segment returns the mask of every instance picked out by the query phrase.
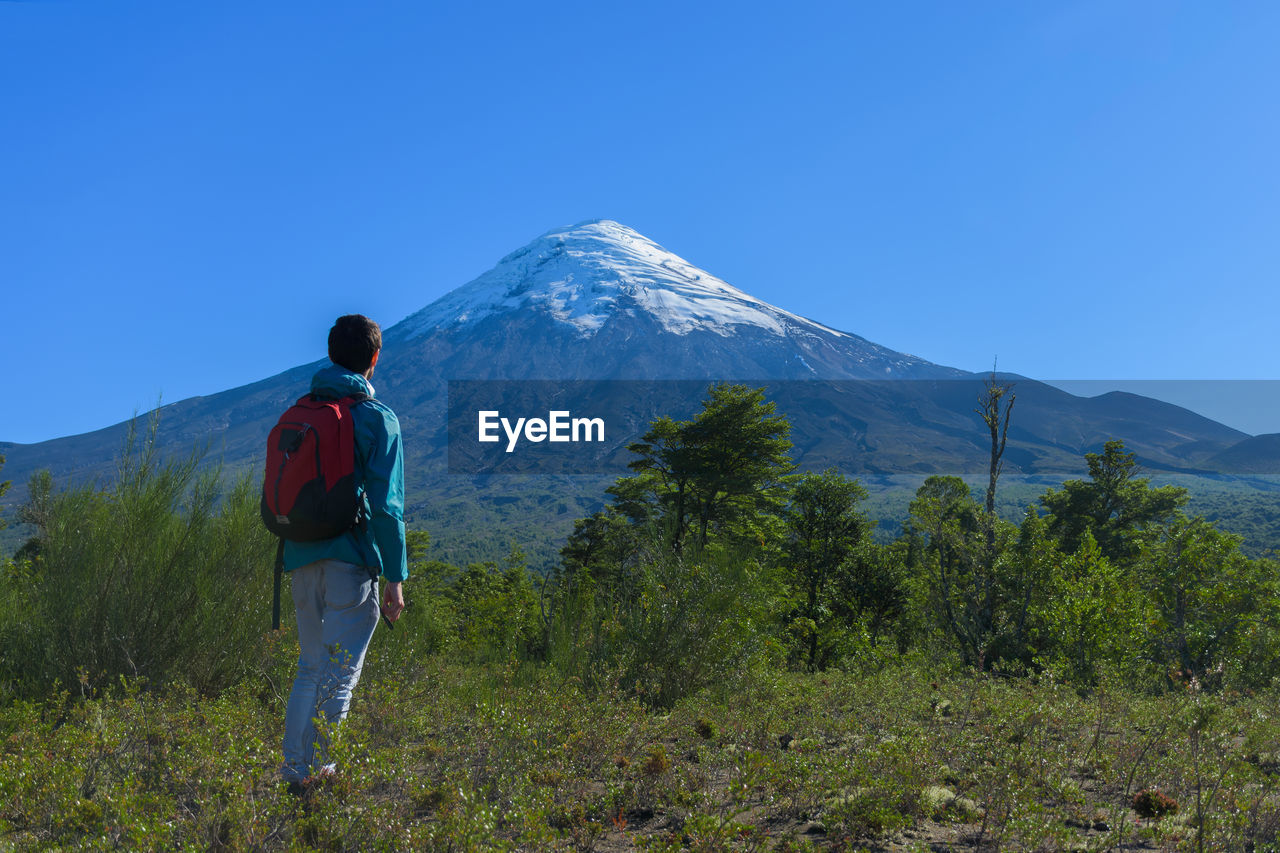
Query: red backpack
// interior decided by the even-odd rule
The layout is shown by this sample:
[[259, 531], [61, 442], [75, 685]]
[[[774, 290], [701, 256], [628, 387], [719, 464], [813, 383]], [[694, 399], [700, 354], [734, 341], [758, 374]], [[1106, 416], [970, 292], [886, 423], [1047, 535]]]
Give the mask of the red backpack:
[[310, 394], [301, 398], [283, 414], [269, 434], [261, 507], [262, 519], [268, 530], [282, 538], [277, 553], [272, 628], [279, 628], [279, 602], [284, 540], [303, 542], [335, 538], [362, 521], [359, 488], [355, 475], [355, 445], [352, 406], [371, 398], [362, 392], [335, 399]]
[[357, 393], [337, 399], [328, 399], [312, 394], [303, 397], [283, 414], [269, 435], [261, 509], [263, 520], [268, 529], [284, 539], [303, 542], [334, 538], [357, 523], [359, 510], [358, 485], [355, 481], [355, 443], [351, 406], [370, 398], [367, 394]]

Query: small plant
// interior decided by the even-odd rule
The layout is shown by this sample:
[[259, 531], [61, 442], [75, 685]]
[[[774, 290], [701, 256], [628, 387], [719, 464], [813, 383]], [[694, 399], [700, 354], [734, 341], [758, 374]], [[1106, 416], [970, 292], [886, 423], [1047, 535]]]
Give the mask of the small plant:
[[717, 729], [714, 723], [704, 717], [699, 717], [694, 725], [695, 732], [704, 740], [710, 740], [716, 737], [717, 733]]
[[865, 789], [832, 798], [824, 809], [825, 821], [829, 828], [837, 827], [844, 833], [852, 837], [867, 835], [877, 836], [909, 826], [911, 822], [911, 816], [905, 813], [891, 791], [870, 789]]
[[652, 776], [657, 776], [667, 771], [670, 767], [671, 763], [664, 746], [660, 744], [651, 746], [647, 754], [643, 769], [646, 774]]
[[1178, 805], [1175, 800], [1157, 789], [1142, 789], [1133, 797], [1132, 808], [1142, 818], [1160, 818], [1167, 814], [1175, 814], [1178, 810]]

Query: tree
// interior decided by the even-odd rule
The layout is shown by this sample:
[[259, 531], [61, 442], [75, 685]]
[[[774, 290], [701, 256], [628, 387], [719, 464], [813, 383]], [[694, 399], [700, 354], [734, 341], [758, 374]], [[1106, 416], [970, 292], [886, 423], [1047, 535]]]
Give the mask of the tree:
[[1201, 518], [1188, 519], [1180, 516], [1165, 525], [1142, 552], [1138, 566], [1156, 614], [1153, 625], [1157, 650], [1164, 661], [1204, 682], [1222, 675], [1224, 667], [1243, 656], [1250, 633], [1260, 615], [1265, 619], [1275, 604], [1275, 582], [1265, 561], [1252, 561], [1239, 551], [1240, 538], [1217, 530]]
[[[846, 628], [865, 627], [872, 645], [877, 643], [881, 634], [902, 616], [907, 604], [906, 564], [901, 547], [881, 547], [864, 535], [847, 560], [838, 568], [834, 582], [834, 617]], [[905, 638], [900, 636], [900, 649], [905, 650]]]
[[551, 603], [548, 655], [556, 667], [594, 684], [608, 673], [651, 701], [665, 704], [778, 648], [766, 634], [777, 624], [782, 599], [775, 550], [781, 538], [779, 513], [785, 499], [786, 478], [791, 469], [789, 424], [759, 390], [737, 385], [713, 385], [699, 413], [685, 422], [662, 416], [632, 446], [634, 475], [620, 478], [607, 490], [612, 500], [606, 509], [578, 522], [564, 549]]
[[1047, 633], [1043, 629], [1042, 615], [1053, 600], [1055, 579], [1059, 573], [1062, 557], [1055, 540], [1049, 534], [1046, 520], [1030, 505], [1026, 510], [1016, 538], [1008, 553], [1002, 580], [1004, 616], [999, 634], [992, 643], [993, 658], [1019, 662], [1031, 666]]
[[648, 433], [627, 448], [638, 456], [628, 466], [641, 474], [633, 484], [616, 484], [611, 493], [628, 501], [627, 514], [634, 517], [643, 514], [637, 500], [644, 496], [670, 528], [672, 548], [678, 552], [691, 532], [699, 545], [706, 545], [712, 530], [728, 531], [736, 527], [740, 530], [762, 511], [776, 510], [782, 499], [782, 478], [793, 468], [790, 458], [789, 422], [775, 413], [774, 403], [765, 400], [764, 389], [750, 389], [742, 385], [721, 384], [712, 386], [700, 412], [689, 421], [677, 422], [666, 416], [654, 421]]
[[1073, 554], [1060, 558], [1055, 572], [1053, 595], [1039, 604], [1045, 635], [1042, 662], [1056, 667], [1061, 675], [1082, 686], [1094, 685], [1105, 664], [1121, 671], [1132, 671], [1141, 662], [1146, 614], [1140, 591], [1132, 585], [1122, 571], [1105, 557], [1089, 532], [1085, 530], [1079, 547]]
[[983, 660], [990, 627], [982, 623], [980, 615], [984, 609], [980, 594], [983, 550], [980, 537], [984, 527], [980, 507], [974, 502], [968, 485], [958, 477], [930, 476], [920, 488], [909, 507], [908, 534], [919, 537], [923, 547], [917, 558], [923, 575], [924, 591], [930, 609], [945, 633], [955, 640], [966, 663], [976, 665]]
[[[978, 414], [991, 434], [991, 467], [987, 482], [987, 499], [986, 508], [988, 517], [996, 517], [996, 480], [1000, 478], [1000, 472], [1004, 466], [1005, 444], [1009, 439], [1009, 420], [1014, 412], [1014, 402], [1019, 399], [1012, 391], [1012, 383], [1001, 383], [996, 381], [996, 371], [992, 370], [991, 375], [982, 383], [983, 391], [978, 397]], [[996, 548], [995, 528], [991, 528], [987, 536], [987, 549]], [[1010, 400], [1005, 401], [1006, 393]]]
[[541, 656], [544, 639], [537, 590], [527, 568], [525, 554], [514, 544], [502, 565], [490, 561], [469, 564], [453, 582], [448, 591], [457, 619], [457, 638], [460, 643], [459, 652], [481, 658], [508, 660]]
[[0, 681], [11, 673], [31, 690], [45, 689], [56, 680], [96, 688], [123, 675], [144, 677], [155, 686], [176, 678], [202, 689], [217, 690], [244, 675], [259, 658], [269, 612], [269, 567], [275, 546], [260, 519], [260, 489], [246, 475], [225, 489], [217, 467], [200, 471], [201, 453], [178, 459], [162, 459], [156, 447], [154, 426], [140, 442], [131, 428], [120, 462], [118, 479], [106, 489], [87, 484], [55, 491], [48, 471], [33, 474], [19, 518], [35, 526], [40, 563], [23, 592], [27, 602], [19, 623], [0, 626]]
[[[561, 551], [561, 565], [556, 569], [555, 586], [563, 592], [574, 595], [582, 591], [600, 594], [611, 601], [630, 600], [636, 592], [629, 570], [632, 556], [638, 548], [637, 526], [615, 505], [583, 519], [575, 520], [573, 529]], [[641, 530], [649, 524], [639, 524]]]
[[833, 600], [834, 586], [841, 568], [845, 566], [868, 529], [866, 518], [858, 511], [857, 503], [867, 497], [867, 490], [855, 480], [850, 480], [833, 469], [820, 474], [808, 473], [799, 478], [792, 491], [790, 502], [784, 513], [787, 530], [786, 552], [793, 581], [799, 600], [794, 611], [795, 618], [804, 620], [807, 636], [806, 666], [811, 672], [819, 666], [820, 636], [837, 608]]
[[[925, 608], [945, 634], [954, 641], [965, 663], [986, 668], [999, 660], [1023, 657], [1019, 644], [1012, 639], [1026, 629], [1025, 603], [1032, 591], [1024, 586], [1037, 576], [1037, 564], [1021, 558], [1015, 545], [1018, 527], [990, 516], [974, 499], [967, 484], [958, 477], [928, 477], [909, 506], [906, 545]], [[994, 547], [988, 545], [988, 531], [994, 533]]]
[[987, 427], [990, 435], [989, 476], [984, 505], [985, 560], [983, 582], [986, 588], [981, 591], [980, 599], [985, 610], [978, 617], [981, 624], [994, 625], [995, 616], [993, 609], [997, 601], [994, 586], [997, 581], [996, 563], [997, 558], [995, 502], [997, 483], [1002, 467], [1010, 420], [1016, 397], [1012, 392], [1012, 384], [999, 383], [994, 370], [984, 382], [984, 391], [979, 397], [978, 413]]
[[1189, 500], [1186, 489], [1173, 486], [1151, 488], [1148, 479], [1136, 477], [1139, 470], [1134, 453], [1124, 451], [1123, 441], [1112, 440], [1105, 443], [1103, 454], [1085, 454], [1091, 479], [1066, 481], [1061, 490], [1050, 489], [1039, 500], [1050, 514], [1050, 531], [1059, 539], [1063, 552], [1075, 553], [1087, 532], [1092, 535], [1104, 557], [1123, 564], [1131, 563], [1141, 549], [1136, 537], [1149, 526], [1169, 520]]

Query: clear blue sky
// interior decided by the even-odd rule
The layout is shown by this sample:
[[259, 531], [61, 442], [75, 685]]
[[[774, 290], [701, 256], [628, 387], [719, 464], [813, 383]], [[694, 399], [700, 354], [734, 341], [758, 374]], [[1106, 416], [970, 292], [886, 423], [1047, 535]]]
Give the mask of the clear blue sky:
[[0, 440], [34, 441], [109, 425], [155, 404], [230, 388], [323, 356], [323, 333], [336, 314], [360, 310], [389, 325], [491, 267], [502, 255], [553, 227], [592, 218], [618, 219], [751, 294], [879, 343], [962, 369], [1001, 368], [1041, 378], [1277, 379], [1280, 350], [1280, 5], [1273, 2], [827, 2], [465, 3], [0, 0], [0, 356], [8, 369]]

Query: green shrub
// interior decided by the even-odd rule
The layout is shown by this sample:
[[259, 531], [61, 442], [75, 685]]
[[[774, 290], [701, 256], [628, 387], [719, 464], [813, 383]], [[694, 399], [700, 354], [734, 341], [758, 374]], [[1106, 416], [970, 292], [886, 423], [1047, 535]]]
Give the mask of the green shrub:
[[455, 619], [453, 635], [455, 655], [472, 660], [524, 660], [541, 657], [542, 630], [537, 592], [521, 551], [515, 547], [501, 566], [491, 563], [473, 563], [456, 577], [445, 594]]
[[1055, 573], [1052, 599], [1046, 602], [1038, 616], [1045, 629], [1043, 660], [1062, 678], [1083, 687], [1096, 685], [1103, 670], [1108, 667], [1132, 680], [1140, 680], [1145, 647], [1144, 632], [1148, 617], [1140, 592], [1122, 569], [1103, 556], [1090, 532], [1086, 531], [1076, 552], [1063, 558]]
[[257, 489], [246, 475], [223, 494], [219, 469], [202, 470], [199, 452], [180, 460], [159, 460], [152, 432], [139, 442], [132, 433], [122, 456], [116, 482], [106, 489], [87, 484], [56, 492], [47, 472], [34, 476], [22, 519], [37, 526], [38, 558], [28, 567], [29, 581], [4, 590], [9, 599], [0, 610], [0, 668], [11, 691], [38, 694], [56, 681], [92, 690], [125, 675], [157, 684], [177, 679], [207, 691], [232, 683], [257, 661], [268, 629], [274, 541], [259, 521]]
[[689, 543], [681, 554], [669, 549], [661, 530], [653, 532], [618, 571], [626, 573], [627, 596], [619, 596], [584, 579], [561, 587], [552, 624], [549, 655], [552, 663], [566, 675], [600, 687], [607, 678], [656, 706], [669, 706], [678, 699], [715, 684], [729, 684], [768, 658], [778, 645], [770, 633], [777, 604], [776, 578], [753, 556], [712, 543], [704, 548]]

